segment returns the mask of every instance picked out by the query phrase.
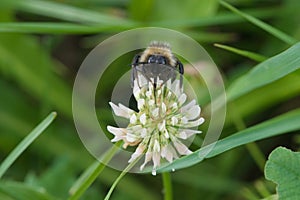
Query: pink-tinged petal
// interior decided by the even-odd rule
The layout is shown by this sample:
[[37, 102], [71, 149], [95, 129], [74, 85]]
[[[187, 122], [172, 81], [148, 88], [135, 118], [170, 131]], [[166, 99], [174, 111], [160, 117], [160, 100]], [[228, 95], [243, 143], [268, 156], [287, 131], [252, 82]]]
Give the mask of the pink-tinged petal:
[[178, 124], [178, 118], [174, 116], [171, 118], [171, 122], [172, 126], [174, 126]]
[[138, 136], [132, 133], [127, 133], [126, 136], [126, 140], [130, 143], [132, 143], [138, 140], [139, 140]]
[[140, 143], [135, 151], [131, 156], [130, 160], [128, 162], [130, 163], [135, 160], [142, 154], [143, 154], [143, 153], [145, 150], [145, 145], [141, 143]]
[[196, 127], [202, 124], [203, 122], [204, 124], [204, 120], [205, 121], [203, 117], [200, 118], [194, 121], [189, 121], [187, 124], [183, 125], [187, 128]]
[[112, 140], [111, 138], [111, 142], [116, 142], [122, 140], [124, 140], [126, 138], [127, 130], [123, 128], [118, 128], [110, 126], [107, 126], [107, 130], [115, 136]]
[[151, 111], [152, 116], [156, 118], [157, 116], [158, 118], [159, 112], [159, 108], [156, 108]]
[[182, 93], [178, 99], [178, 100], [180, 106], [184, 104], [187, 98], [187, 96], [184, 92], [183, 95]]
[[142, 124], [145, 125], [147, 121], [146, 120], [146, 115], [144, 112], [140, 117], [139, 119]]
[[167, 83], [166, 81], [165, 84], [168, 89], [169, 88], [171, 87], [171, 79], [168, 79]]
[[132, 113], [136, 112], [128, 108], [121, 104], [118, 104], [118, 106], [111, 102], [109, 102], [110, 105], [113, 110], [113, 111], [115, 114], [116, 115], [122, 117], [127, 118], [129, 119]]
[[183, 131], [182, 131], [178, 133], [177, 136], [178, 138], [183, 139], [187, 139], [187, 136], [185, 132]]
[[147, 129], [145, 128], [143, 128], [140, 135], [142, 137], [140, 138], [145, 138], [147, 135]]
[[126, 129], [122, 128], [118, 128], [111, 126], [107, 126], [107, 130], [111, 133], [116, 136], [125, 136], [127, 132]]
[[161, 104], [161, 110], [162, 114], [165, 114], [167, 110], [166, 104], [163, 102]]
[[130, 118], [130, 122], [131, 124], [135, 124], [137, 120], [137, 118], [135, 114], [132, 114]]
[[119, 108], [120, 108], [125, 112], [130, 114], [135, 113], [135, 111], [127, 107], [120, 103], [118, 104]]
[[167, 145], [163, 147], [162, 146], [161, 156], [162, 158], [166, 158], [166, 159], [170, 164], [173, 160], [173, 157], [175, 157], [173, 154], [174, 150], [171, 145], [167, 144], [169, 145]]
[[160, 145], [158, 140], [156, 138], [154, 141], [153, 151], [156, 152], [160, 152]]
[[193, 120], [199, 117], [200, 113], [201, 110], [199, 105], [195, 105], [193, 106], [185, 113], [187, 118], [190, 120]]
[[169, 137], [169, 133], [167, 129], [165, 129], [164, 133], [165, 131], [164, 135], [166, 139], [169, 139], [170, 135]]
[[145, 104], [145, 100], [143, 99], [138, 99], [137, 102], [137, 106], [140, 111], [144, 106]]
[[187, 155], [192, 153], [192, 151], [191, 151], [182, 143], [178, 140], [176, 141], [173, 142], [173, 143], [175, 147], [179, 154], [183, 155]]
[[148, 91], [144, 94], [146, 94], [146, 97], [151, 98], [152, 92], [150, 91]]
[[171, 107], [172, 109], [177, 110], [178, 108], [178, 104], [175, 102], [174, 102]]
[[112, 140], [111, 138], [111, 142], [116, 142], [122, 140], [124, 140], [125, 137], [124, 136], [120, 137], [119, 136], [115, 136]]
[[147, 83], [148, 85], [148, 81], [142, 74], [138, 73], [138, 84], [136, 84], [140, 87], [142, 87], [146, 85]]
[[153, 164], [153, 169], [156, 169], [159, 165], [160, 167], [160, 152], [153, 152], [152, 156]]
[[188, 123], [188, 118], [184, 116], [184, 117], [181, 118], [181, 124], [185, 125], [186, 124]]
[[[186, 136], [186, 137], [185, 140], [186, 139], [196, 134], [198, 134], [202, 133], [202, 131], [189, 129], [181, 129], [180, 128], [179, 133], [184, 132], [184, 133]], [[181, 138], [183, 139], [185, 138]]]
[[149, 100], [148, 103], [149, 106], [151, 106], [155, 105], [155, 101], [153, 100]]
[[170, 88], [173, 93], [174, 93], [176, 97], [179, 97], [181, 93], [180, 83], [179, 80], [175, 80], [172, 84], [171, 88]]
[[181, 112], [184, 113], [188, 110], [195, 105], [196, 105], [196, 103], [195, 99], [193, 100], [187, 104], [183, 106], [182, 105]]
[[166, 126], [166, 122], [164, 119], [163, 122], [158, 124], [157, 126], [159, 131], [161, 131], [161, 132], [165, 130], [166, 128], [165, 124]]
[[130, 130], [130, 132], [138, 132], [142, 131], [143, 127], [140, 125], [133, 125], [135, 126], [131, 126], [126, 129]]
[[140, 166], [140, 170], [142, 171], [147, 163], [152, 159], [152, 152], [148, 151], [147, 151], [145, 155], [145, 159], [143, 164]]

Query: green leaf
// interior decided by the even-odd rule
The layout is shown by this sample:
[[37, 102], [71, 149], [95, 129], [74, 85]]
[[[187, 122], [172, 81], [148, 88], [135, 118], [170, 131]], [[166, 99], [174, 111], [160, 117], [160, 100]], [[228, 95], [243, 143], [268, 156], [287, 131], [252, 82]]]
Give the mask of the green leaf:
[[277, 184], [277, 192], [280, 199], [298, 200], [300, 196], [300, 191], [298, 186], [300, 185], [300, 152], [293, 152], [290, 150], [283, 147], [279, 147], [274, 150], [271, 153], [265, 167], [265, 175], [267, 179], [272, 181]]
[[300, 68], [300, 43], [297, 43], [285, 51], [259, 64], [246, 74], [242, 76], [232, 83], [229, 87], [227, 91], [227, 100], [230, 101], [235, 99], [240, 96], [260, 87], [277, 80]]
[[70, 190], [71, 197], [70, 195], [69, 200], [75, 200], [80, 198], [81, 196], [88, 188], [97, 178], [101, 172], [102, 172], [106, 165], [108, 163], [118, 150], [121, 144], [121, 141], [116, 144], [103, 155], [103, 159], [101, 163], [97, 160], [89, 166], [73, 185]]
[[43, 188], [39, 188], [26, 185], [18, 182], [6, 181], [4, 182], [0, 182], [0, 195], [3, 194], [4, 194], [12, 199], [17, 200], [52, 200], [56, 199], [43, 191]]
[[203, 153], [206, 153], [206, 151], [213, 147], [213, 148], [204, 158], [210, 158], [220, 154], [224, 152], [239, 146], [252, 142], [279, 135], [293, 131], [300, 130], [300, 109], [296, 109], [298, 110], [291, 111], [278, 117], [272, 119], [239, 132], [220, 140], [215, 143], [206, 146], [196, 151], [189, 155], [180, 158], [176, 160], [172, 163], [162, 167], [158, 171], [160, 172], [169, 171], [173, 169], [178, 169], [188, 167], [200, 162], [203, 160]]
[[59, 77], [54, 71], [55, 67], [61, 67], [58, 62], [53, 61], [45, 50], [41, 48], [40, 44], [36, 41], [34, 37], [14, 34], [0, 34], [0, 72], [7, 76], [19, 84], [22, 89], [37, 99], [39, 99], [46, 106], [54, 108], [66, 116], [72, 116], [71, 95], [71, 89], [62, 78]]
[[[166, 1], [154, 1], [151, 6], [151, 9], [147, 8], [147, 19], [149, 19], [159, 21], [166, 19], [170, 19], [175, 20], [192, 19], [204, 17], [213, 16], [215, 13], [219, 5], [217, 0], [204, 1], [192, 0], [186, 0], [184, 3], [180, 0], [173, 0], [172, 2]], [[138, 4], [136, 4], [135, 9], [139, 10]]]
[[62, 157], [57, 158], [52, 165], [48, 169], [44, 170], [42, 174], [37, 177], [32, 174], [31, 175], [26, 177], [26, 182], [30, 183], [32, 185], [42, 187], [49, 193], [55, 195], [55, 197], [63, 199], [67, 199], [68, 195], [68, 190], [74, 181], [75, 180], [77, 171], [74, 169], [73, 165], [70, 161], [66, 156], [62, 156]]
[[114, 25], [131, 26], [135, 24], [135, 22], [122, 18], [102, 13], [90, 10], [86, 10], [81, 8], [79, 8], [56, 2], [51, 1], [31, 0], [21, 1], [23, 0], [18, 0], [10, 2], [15, 6], [15, 8], [22, 11], [27, 12], [63, 20], [81, 23], [92, 24], [99, 23], [109, 25]]
[[281, 31], [262, 21], [256, 18], [241, 11], [227, 3], [221, 0], [220, 3], [220, 4], [239, 15], [251, 23], [266, 31], [267, 32], [290, 45], [294, 44], [298, 41], [285, 33]]
[[268, 58], [259, 54], [248, 51], [242, 50], [232, 47], [225, 45], [219, 44], [215, 44], [213, 45], [222, 49], [224, 49], [243, 56], [251, 59], [258, 62], [261, 62], [267, 59]]
[[0, 32], [17, 33], [32, 33], [41, 34], [45, 33], [58, 34], [90, 34], [103, 32], [120, 31], [127, 29], [129, 26], [123, 27], [125, 26], [119, 25], [113, 25], [115, 26], [109, 25], [81, 25], [73, 23], [67, 23], [59, 22], [61, 23], [47, 22], [8, 22], [6, 23], [0, 23]]
[[14, 149], [2, 163], [1, 162], [0, 169], [0, 179], [6, 171], [13, 163], [25, 150], [44, 130], [48, 127], [55, 118], [56, 116], [56, 112], [52, 112], [35, 128], [19, 143], [17, 147], [14, 148]]
[[[213, 16], [199, 17], [197, 18], [193, 17], [186, 19], [176, 19], [176, 20], [168, 17], [158, 21], [154, 21], [150, 23], [150, 26], [161, 26], [170, 28], [174, 28], [201, 27], [206, 26], [223, 25], [237, 23], [243, 21], [243, 19], [236, 15], [228, 12], [221, 12], [214, 15]], [[265, 8], [257, 8], [249, 10], [247, 10], [247, 13], [251, 14], [253, 16], [265, 19], [274, 16], [274, 13], [278, 13], [282, 12], [282, 10], [277, 8], [269, 8], [263, 7]]]

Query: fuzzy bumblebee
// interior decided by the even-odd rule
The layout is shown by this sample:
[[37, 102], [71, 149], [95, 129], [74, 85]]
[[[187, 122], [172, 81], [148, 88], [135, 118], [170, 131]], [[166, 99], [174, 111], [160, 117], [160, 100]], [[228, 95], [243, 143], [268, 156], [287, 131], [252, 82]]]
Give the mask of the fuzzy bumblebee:
[[182, 76], [184, 72], [184, 68], [182, 63], [179, 60], [172, 52], [169, 44], [165, 42], [161, 42], [153, 41], [144, 51], [136, 55], [133, 60], [131, 65], [132, 67], [132, 76], [131, 81], [132, 87], [134, 81], [139, 77], [138, 74], [143, 76], [147, 81], [152, 83], [156, 88], [157, 83], [157, 79], [161, 79], [164, 83], [170, 79], [173, 81], [179, 76], [180, 82], [181, 87], [182, 85]]

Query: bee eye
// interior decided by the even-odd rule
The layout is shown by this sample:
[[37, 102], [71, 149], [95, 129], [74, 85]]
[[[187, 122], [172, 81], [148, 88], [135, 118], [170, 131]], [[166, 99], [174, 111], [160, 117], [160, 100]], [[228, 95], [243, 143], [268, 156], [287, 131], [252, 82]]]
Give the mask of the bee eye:
[[158, 56], [158, 63], [161, 64], [165, 65], [167, 62], [165, 57], [164, 56], [160, 56], [159, 58]]
[[148, 62], [149, 63], [156, 63], [157, 58], [155, 57], [157, 56], [152, 55], [150, 57], [149, 55]]

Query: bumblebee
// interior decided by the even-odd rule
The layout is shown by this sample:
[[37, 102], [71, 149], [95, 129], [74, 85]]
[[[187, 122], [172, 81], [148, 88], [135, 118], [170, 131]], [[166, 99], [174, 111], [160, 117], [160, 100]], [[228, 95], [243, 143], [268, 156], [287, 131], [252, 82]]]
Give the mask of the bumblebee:
[[161, 42], [153, 41], [144, 51], [136, 55], [133, 60], [131, 64], [132, 68], [131, 82], [132, 88], [133, 86], [134, 80], [138, 80], [138, 75], [142, 75], [147, 81], [151, 83], [156, 87], [158, 79], [164, 82], [161, 84], [163, 84], [170, 79], [173, 81], [179, 76], [180, 81], [180, 85], [182, 88], [182, 76], [184, 72], [184, 68], [182, 63], [178, 60], [172, 52], [169, 44], [165, 42]]

